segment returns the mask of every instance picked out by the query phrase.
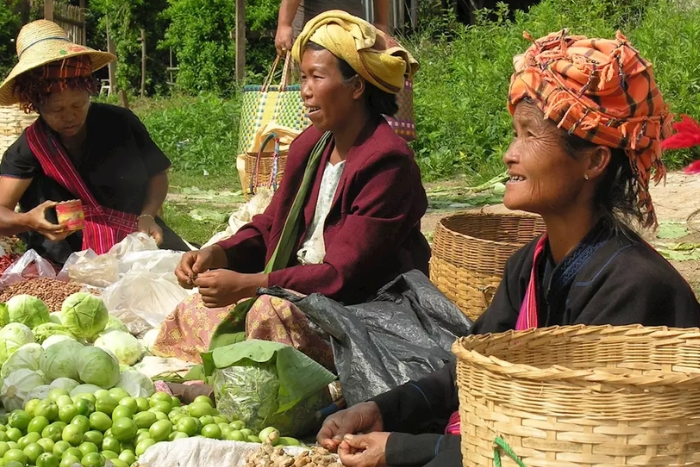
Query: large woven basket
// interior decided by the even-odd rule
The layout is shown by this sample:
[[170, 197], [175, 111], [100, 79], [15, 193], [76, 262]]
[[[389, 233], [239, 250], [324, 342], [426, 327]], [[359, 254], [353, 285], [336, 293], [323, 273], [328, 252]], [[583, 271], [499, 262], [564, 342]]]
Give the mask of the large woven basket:
[[507, 259], [525, 244], [546, 230], [543, 221], [539, 216], [517, 214], [513, 213], [505, 214], [475, 212], [458, 213], [441, 219], [435, 230], [430, 267], [430, 280], [472, 320], [476, 320], [487, 307], [500, 282]]
[[[460, 405], [463, 463], [465, 467], [494, 466], [494, 441], [507, 446], [528, 467], [696, 466], [700, 466], [700, 329], [645, 328], [640, 326], [569, 326], [469, 337], [458, 340], [452, 348], [458, 359], [457, 373]], [[503, 455], [502, 466], [517, 466], [516, 462]]]
[[274, 135], [269, 135], [261, 144], [260, 152], [256, 153], [248, 152], [245, 157], [245, 170], [248, 186], [247, 193], [254, 194], [259, 187], [263, 187], [276, 189], [281, 182], [284, 171], [286, 165], [287, 155], [286, 151], [280, 151], [278, 146], [275, 143]]
[[0, 159], [4, 153], [16, 140], [21, 134], [23, 130], [34, 122], [38, 116], [37, 114], [25, 114], [23, 110], [16, 106], [0, 106]]

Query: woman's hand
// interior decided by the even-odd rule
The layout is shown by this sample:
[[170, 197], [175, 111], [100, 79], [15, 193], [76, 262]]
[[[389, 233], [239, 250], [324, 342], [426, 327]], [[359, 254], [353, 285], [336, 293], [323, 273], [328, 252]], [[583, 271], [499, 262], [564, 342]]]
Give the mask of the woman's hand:
[[198, 275], [207, 271], [212, 268], [215, 256], [212, 248], [205, 248], [201, 250], [186, 252], [182, 257], [180, 262], [175, 271], [175, 274], [179, 283], [183, 288], [190, 289], [194, 288], [194, 282]]
[[64, 240], [72, 232], [65, 229], [63, 225], [50, 223], [46, 218], [45, 214], [47, 210], [55, 207], [59, 203], [52, 201], [46, 201], [25, 214], [26, 218], [26, 223], [30, 230], [35, 231], [39, 233], [48, 239], [56, 242]]
[[161, 245], [163, 241], [163, 232], [160, 226], [156, 222], [154, 217], [150, 215], [143, 215], [138, 218], [138, 223], [137, 228], [139, 232], [145, 233], [151, 237], [155, 240], [157, 245]]
[[383, 432], [375, 432], [364, 435], [345, 435], [338, 449], [338, 453], [342, 464], [347, 467], [381, 467], [386, 466], [386, 446], [390, 434]]
[[205, 305], [210, 308], [216, 308], [228, 306], [238, 303], [241, 300], [255, 296], [256, 292], [259, 287], [267, 287], [267, 274], [242, 274], [231, 270], [223, 269], [211, 270], [198, 275], [194, 282], [197, 287]]
[[379, 409], [376, 403], [372, 402], [364, 402], [356, 405], [348, 409], [340, 411], [332, 415], [325, 420], [322, 427], [317, 436], [317, 442], [323, 447], [333, 452], [336, 452], [344, 438], [348, 434], [352, 435], [360, 433], [364, 433], [379, 432], [383, 430], [383, 423]]
[[291, 25], [284, 25], [280, 24], [277, 29], [275, 39], [275, 46], [277, 50], [278, 55], [283, 56], [289, 51], [291, 51], [293, 42], [293, 29]]

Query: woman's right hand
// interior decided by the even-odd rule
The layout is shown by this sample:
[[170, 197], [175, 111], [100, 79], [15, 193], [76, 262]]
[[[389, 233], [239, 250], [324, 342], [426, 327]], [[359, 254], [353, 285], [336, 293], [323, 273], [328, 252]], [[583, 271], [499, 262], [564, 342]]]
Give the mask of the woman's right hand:
[[54, 207], [59, 203], [52, 201], [45, 201], [25, 214], [27, 227], [31, 230], [39, 233], [48, 239], [56, 242], [64, 240], [69, 235], [72, 233], [59, 224], [53, 224], [46, 219], [46, 211]]
[[335, 453], [338, 447], [346, 434], [353, 434], [379, 432], [383, 431], [383, 422], [379, 408], [375, 402], [364, 402], [356, 405], [350, 408], [338, 412], [332, 415], [325, 420], [317, 436], [317, 442], [323, 447]]
[[180, 285], [184, 288], [188, 289], [192, 289], [197, 275], [207, 271], [212, 268], [214, 261], [214, 253], [211, 247], [195, 251], [185, 252], [178, 266], [175, 271], [176, 276]]
[[275, 41], [275, 45], [278, 55], [282, 57], [289, 51], [291, 51], [293, 43], [293, 27], [290, 25], [285, 25], [279, 24], [276, 32]]

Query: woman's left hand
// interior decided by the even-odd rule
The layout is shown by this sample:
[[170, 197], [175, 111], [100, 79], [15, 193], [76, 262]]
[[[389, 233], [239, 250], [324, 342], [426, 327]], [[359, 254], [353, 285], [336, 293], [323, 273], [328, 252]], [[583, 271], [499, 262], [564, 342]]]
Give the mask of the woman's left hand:
[[347, 467], [381, 467], [386, 466], [386, 446], [390, 433], [382, 432], [375, 432], [363, 435], [346, 435], [338, 448], [338, 454], [343, 465]]
[[243, 274], [233, 271], [225, 269], [216, 269], [199, 274], [193, 284], [198, 288], [204, 304], [210, 308], [215, 308], [229, 306], [237, 303], [243, 299], [249, 298], [254, 296], [258, 288], [267, 286], [265, 275], [249, 274]]
[[161, 245], [163, 241], [163, 232], [160, 226], [156, 223], [155, 218], [149, 215], [145, 215], [138, 218], [137, 231], [145, 233], [152, 237], [156, 242], [157, 245]]

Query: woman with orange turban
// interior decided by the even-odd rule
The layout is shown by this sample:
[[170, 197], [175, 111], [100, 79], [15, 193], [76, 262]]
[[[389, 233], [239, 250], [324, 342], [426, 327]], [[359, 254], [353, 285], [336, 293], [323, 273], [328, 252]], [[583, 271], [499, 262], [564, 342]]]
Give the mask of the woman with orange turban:
[[[535, 41], [525, 54], [516, 58], [508, 99], [514, 130], [513, 140], [503, 159], [510, 175], [504, 199], [505, 206], [542, 215], [547, 232], [508, 259], [502, 281], [492, 303], [471, 330], [480, 334], [558, 325], [623, 325], [632, 324], [695, 327], [700, 325], [700, 307], [690, 287], [677, 271], [630, 228], [631, 220], [647, 228], [657, 224], [649, 189], [650, 180], [660, 181], [666, 174], [661, 159], [661, 142], [670, 128], [670, 115], [655, 82], [651, 66], [620, 33], [612, 40], [570, 36], [565, 29]], [[418, 465], [448, 467], [462, 465], [455, 368], [454, 363], [426, 378], [408, 383], [328, 418], [318, 436], [319, 444], [337, 451], [344, 466]], [[428, 427], [439, 427], [436, 433], [427, 433]]]

